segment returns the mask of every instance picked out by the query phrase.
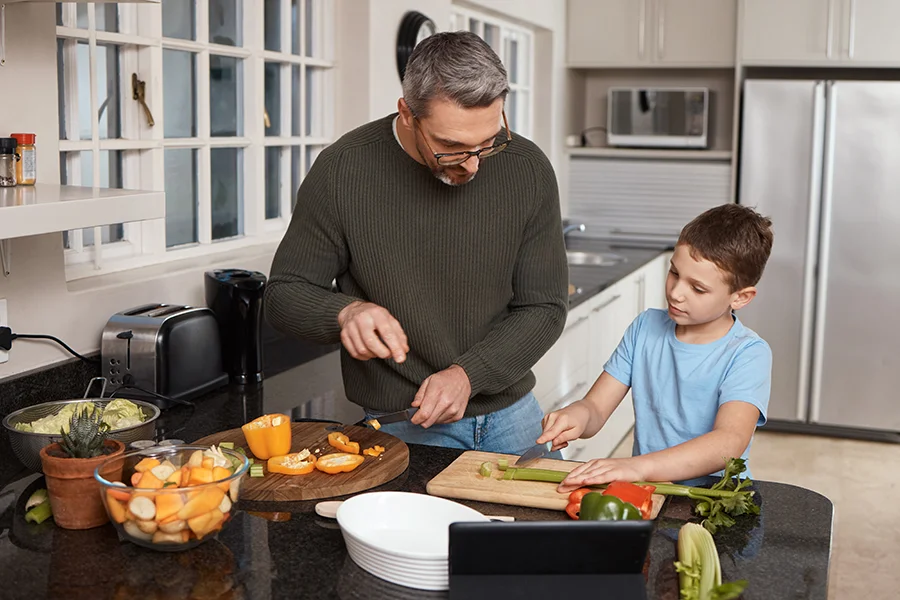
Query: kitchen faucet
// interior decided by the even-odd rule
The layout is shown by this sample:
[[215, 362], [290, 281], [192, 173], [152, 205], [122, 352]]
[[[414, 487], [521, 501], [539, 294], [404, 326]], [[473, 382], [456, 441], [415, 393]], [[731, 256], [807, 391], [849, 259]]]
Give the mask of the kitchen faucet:
[[572, 225], [568, 225], [564, 227], [562, 232], [564, 237], [565, 237], [570, 233], [574, 231], [578, 231], [583, 232], [585, 231], [585, 226], [582, 222], [582, 224]]

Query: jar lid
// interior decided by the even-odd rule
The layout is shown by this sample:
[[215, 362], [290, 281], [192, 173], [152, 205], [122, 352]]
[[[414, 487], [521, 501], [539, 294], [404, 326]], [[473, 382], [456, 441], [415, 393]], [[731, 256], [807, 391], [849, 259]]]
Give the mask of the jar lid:
[[13, 133], [9, 136], [16, 140], [21, 145], [27, 145], [34, 144], [36, 139], [36, 134], [30, 133]]
[[14, 154], [16, 148], [18, 144], [17, 140], [13, 138], [0, 138], [0, 154]]

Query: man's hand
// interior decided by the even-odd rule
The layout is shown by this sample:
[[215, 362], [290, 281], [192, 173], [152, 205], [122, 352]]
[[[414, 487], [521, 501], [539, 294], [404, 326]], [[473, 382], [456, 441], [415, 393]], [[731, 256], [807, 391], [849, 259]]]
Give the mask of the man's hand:
[[368, 360], [376, 357], [387, 359], [391, 357], [398, 363], [405, 361], [409, 348], [406, 335], [399, 323], [386, 309], [373, 303], [356, 301], [343, 308], [338, 315], [338, 323], [341, 328], [341, 341], [351, 356], [358, 360]]
[[634, 482], [643, 481], [644, 477], [640, 467], [639, 456], [630, 458], [596, 459], [587, 462], [573, 469], [558, 487], [559, 493], [567, 493], [584, 486], [605, 484], [615, 481]]
[[412, 404], [419, 409], [411, 419], [412, 423], [427, 428], [435, 424], [456, 422], [461, 419], [465, 412], [471, 392], [471, 386], [468, 376], [463, 368], [458, 365], [454, 365], [432, 375], [425, 379], [419, 389]]
[[568, 447], [568, 442], [579, 438], [584, 432], [590, 418], [590, 408], [582, 401], [578, 401], [560, 410], [552, 412], [544, 417], [542, 421], [543, 432], [535, 443], [541, 444], [551, 441], [553, 451]]

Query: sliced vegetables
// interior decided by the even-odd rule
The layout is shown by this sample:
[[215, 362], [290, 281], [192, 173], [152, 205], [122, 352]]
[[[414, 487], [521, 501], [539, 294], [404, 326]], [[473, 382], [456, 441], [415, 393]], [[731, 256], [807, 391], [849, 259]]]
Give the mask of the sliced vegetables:
[[325, 473], [334, 474], [345, 472], [349, 472], [355, 469], [365, 460], [364, 457], [358, 454], [344, 453], [333, 453], [321, 457], [316, 461], [315, 466], [317, 469]]
[[267, 463], [267, 468], [269, 472], [279, 473], [287, 475], [305, 475], [311, 473], [315, 468], [316, 458], [307, 448], [300, 452], [277, 457], [270, 458]]
[[287, 416], [279, 414], [271, 414], [262, 416], [242, 426], [242, 430], [252, 453], [259, 459], [266, 460], [274, 456], [282, 456], [290, 453], [291, 439], [291, 423]]
[[40, 524], [52, 516], [52, 509], [49, 501], [48, 494], [46, 489], [38, 489], [29, 497], [26, 503], [25, 521], [31, 523]]
[[363, 450], [363, 454], [367, 456], [376, 457], [380, 456], [381, 454], [385, 452], [385, 448], [379, 445], [375, 445], [374, 447]]
[[359, 454], [359, 442], [351, 442], [347, 436], [341, 432], [333, 432], [328, 434], [328, 442], [331, 446], [344, 453]]
[[682, 600], [727, 600], [738, 598], [746, 587], [748, 582], [743, 580], [722, 584], [720, 561], [716, 547], [710, 532], [699, 524], [687, 523], [679, 530], [678, 545], [678, 560], [674, 565], [679, 575], [680, 596]]
[[253, 478], [257, 478], [265, 476], [263, 465], [260, 463], [255, 463], [250, 466], [249, 472], [249, 476]]
[[629, 503], [640, 510], [643, 519], [649, 519], [652, 511], [652, 496], [656, 488], [652, 485], [637, 485], [632, 483], [622, 482], [611, 482], [601, 494], [617, 497], [624, 502]]

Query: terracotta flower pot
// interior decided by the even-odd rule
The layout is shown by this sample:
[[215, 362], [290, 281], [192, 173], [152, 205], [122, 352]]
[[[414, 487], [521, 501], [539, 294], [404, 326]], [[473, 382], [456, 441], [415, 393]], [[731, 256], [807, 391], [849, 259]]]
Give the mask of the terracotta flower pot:
[[[124, 454], [125, 445], [118, 440], [108, 439], [104, 443], [105, 447], [112, 449], [109, 453], [97, 457], [85, 459], [54, 456], [62, 450], [57, 442], [40, 450], [40, 456], [45, 477], [54, 520], [57, 525], [66, 529], [87, 529], [100, 526], [108, 522], [109, 518], [102, 501], [100, 485], [94, 478], [94, 469], [111, 458]], [[100, 472], [109, 481], [121, 480], [124, 461], [113, 461]]]

